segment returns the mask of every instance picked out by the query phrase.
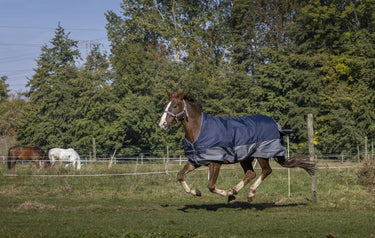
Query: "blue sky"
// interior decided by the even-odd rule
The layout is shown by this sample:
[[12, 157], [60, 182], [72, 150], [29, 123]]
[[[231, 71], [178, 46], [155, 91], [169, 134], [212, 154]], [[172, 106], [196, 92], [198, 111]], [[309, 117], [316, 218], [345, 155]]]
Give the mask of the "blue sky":
[[88, 48], [90, 42], [102, 44], [102, 48], [109, 53], [110, 49], [108, 44], [105, 27], [107, 22], [104, 15], [108, 10], [112, 10], [117, 13], [121, 12], [120, 5], [123, 0], [0, 0], [0, 76], [6, 75], [8, 78], [7, 82], [12, 91], [26, 91], [27, 78], [31, 78], [34, 73], [33, 68], [37, 67], [35, 61], [39, 56], [41, 52], [41, 47], [49, 42], [54, 36], [54, 32], [59, 22], [66, 32], [70, 32], [70, 38], [79, 41], [79, 47], [82, 57], [86, 56]]

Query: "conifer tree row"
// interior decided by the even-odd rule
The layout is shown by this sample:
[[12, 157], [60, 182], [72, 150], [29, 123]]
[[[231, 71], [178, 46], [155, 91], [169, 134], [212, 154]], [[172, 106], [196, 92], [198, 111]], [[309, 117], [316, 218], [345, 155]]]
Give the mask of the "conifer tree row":
[[[177, 127], [168, 132], [161, 131], [157, 124], [166, 101], [165, 90], [173, 91], [184, 89], [200, 101], [206, 113], [221, 116], [234, 116], [261, 113], [271, 116], [284, 127], [294, 129], [292, 137], [292, 152], [307, 152], [306, 114], [314, 113], [317, 149], [323, 153], [353, 153], [366, 137], [375, 139], [375, 106], [374, 51], [375, 1], [306, 0], [302, 1], [248, 1], [244, 0], [232, 1], [223, 0], [217, 1], [174, 1], [123, 0], [120, 15], [110, 11], [105, 14], [108, 22], [106, 28], [111, 50], [108, 55], [95, 45], [86, 59], [82, 59], [76, 44], [59, 24], [51, 41], [41, 49], [34, 75], [28, 81], [30, 89], [22, 118], [16, 128], [17, 140], [19, 144], [36, 144], [46, 149], [53, 147], [74, 147], [82, 153], [89, 153], [94, 137], [99, 153], [109, 154], [114, 150], [131, 155], [163, 152], [167, 146], [173, 151], [182, 149], [183, 130]], [[83, 60], [83, 66], [76, 66]]]

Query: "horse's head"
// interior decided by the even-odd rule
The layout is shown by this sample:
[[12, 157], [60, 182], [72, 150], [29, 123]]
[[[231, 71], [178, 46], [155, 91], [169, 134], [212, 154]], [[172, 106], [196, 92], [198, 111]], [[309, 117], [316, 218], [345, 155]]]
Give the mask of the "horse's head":
[[165, 108], [164, 112], [162, 116], [159, 124], [160, 128], [166, 130], [171, 126], [172, 126], [178, 122], [183, 120], [183, 119], [188, 117], [186, 108], [186, 104], [184, 100], [185, 90], [180, 93], [171, 93], [167, 91], [166, 91], [168, 98], [168, 102]]
[[45, 169], [51, 167], [51, 163], [48, 159], [47, 161], [44, 161], [44, 167]]
[[44, 153], [43, 151], [43, 157], [42, 155], [41, 160], [45, 161], [44, 162], [44, 169], [46, 169], [50, 167], [51, 167], [51, 165], [48, 155], [48, 153]]

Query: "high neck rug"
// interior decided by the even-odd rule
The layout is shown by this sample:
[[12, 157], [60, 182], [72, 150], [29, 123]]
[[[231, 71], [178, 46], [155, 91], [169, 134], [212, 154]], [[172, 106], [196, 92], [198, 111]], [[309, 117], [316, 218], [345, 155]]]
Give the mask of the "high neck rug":
[[282, 144], [282, 139], [280, 135], [281, 126], [268, 116], [257, 114], [257, 115], [237, 117], [233, 118], [229, 117], [218, 117], [202, 113], [202, 125], [197, 139], [191, 144], [185, 137], [184, 144], [184, 150], [189, 162], [194, 165], [207, 165], [212, 162], [236, 163], [249, 157], [264, 158], [270, 158], [278, 156], [284, 156], [286, 152], [285, 148]]

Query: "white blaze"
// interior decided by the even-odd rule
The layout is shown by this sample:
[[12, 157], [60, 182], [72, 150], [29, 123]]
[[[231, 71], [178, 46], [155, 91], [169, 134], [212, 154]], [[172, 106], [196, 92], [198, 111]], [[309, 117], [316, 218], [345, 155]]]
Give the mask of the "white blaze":
[[160, 128], [165, 129], [167, 128], [165, 127], [167, 114], [166, 111], [168, 111], [169, 108], [171, 104], [171, 102], [169, 102], [166, 107], [159, 123]]

